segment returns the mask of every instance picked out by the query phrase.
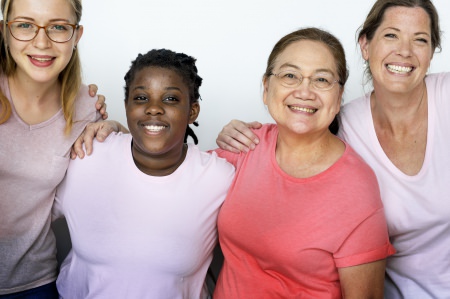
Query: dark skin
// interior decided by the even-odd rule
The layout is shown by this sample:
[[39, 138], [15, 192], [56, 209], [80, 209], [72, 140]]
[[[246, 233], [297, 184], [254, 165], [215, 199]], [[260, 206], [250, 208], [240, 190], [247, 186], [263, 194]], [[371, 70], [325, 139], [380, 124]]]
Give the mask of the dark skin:
[[192, 124], [198, 116], [200, 109], [199, 103], [190, 103], [188, 86], [174, 70], [156, 67], [147, 67], [137, 72], [133, 81], [130, 86], [130, 92], [125, 104], [128, 126], [133, 137], [132, 152], [136, 166], [144, 173], [154, 176], [164, 176], [173, 173], [185, 159], [187, 147], [184, 143], [184, 137], [188, 124]]

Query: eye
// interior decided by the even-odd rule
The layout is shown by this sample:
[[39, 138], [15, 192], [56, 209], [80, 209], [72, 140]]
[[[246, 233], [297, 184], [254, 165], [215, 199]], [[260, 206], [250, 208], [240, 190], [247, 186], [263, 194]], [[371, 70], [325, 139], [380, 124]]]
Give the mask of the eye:
[[167, 96], [169, 97], [164, 98], [163, 102], [171, 103], [175, 103], [179, 102], [178, 98], [171, 96]]
[[133, 101], [136, 102], [147, 102], [148, 100], [149, 99], [145, 96], [140, 95], [138, 96], [133, 97]]
[[313, 80], [315, 82], [324, 84], [328, 83], [332, 82], [330, 81], [333, 81], [328, 78], [321, 76], [317, 76], [319, 77], [314, 77]]
[[34, 24], [30, 23], [22, 22], [17, 22], [13, 24], [15, 25], [14, 26], [19, 29], [32, 29], [34, 28]]
[[419, 38], [417, 39], [415, 40], [421, 43], [428, 44], [428, 40], [424, 38]]
[[388, 33], [384, 35], [386, 38], [393, 39], [397, 37], [396, 34], [392, 33]]
[[284, 73], [280, 73], [280, 74], [282, 78], [290, 79], [294, 79], [294, 80], [298, 79], [298, 77], [295, 73], [291, 72], [282, 72]]
[[49, 26], [48, 24], [48, 29], [54, 31], [65, 31], [69, 30], [70, 26], [65, 24], [50, 24]]

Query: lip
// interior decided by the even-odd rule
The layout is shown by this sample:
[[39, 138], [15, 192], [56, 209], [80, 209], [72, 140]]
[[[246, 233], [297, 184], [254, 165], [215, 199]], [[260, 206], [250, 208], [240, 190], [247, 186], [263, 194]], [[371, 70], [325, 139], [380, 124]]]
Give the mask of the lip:
[[385, 64], [385, 66], [386, 69], [389, 73], [397, 75], [408, 75], [412, 73], [412, 72], [417, 68], [410, 64], [394, 63], [389, 63]]
[[144, 130], [145, 134], [150, 135], [157, 135], [161, 134], [169, 128], [169, 125], [163, 122], [159, 121], [143, 121], [145, 122], [140, 122], [139, 125]]
[[292, 111], [297, 113], [301, 113], [311, 115], [315, 114], [318, 110], [317, 108], [309, 106], [291, 105], [287, 105], [288, 108]]
[[56, 57], [45, 55], [28, 55], [28, 57], [31, 63], [36, 66], [39, 67], [47, 67], [51, 66], [54, 62], [56, 58]]

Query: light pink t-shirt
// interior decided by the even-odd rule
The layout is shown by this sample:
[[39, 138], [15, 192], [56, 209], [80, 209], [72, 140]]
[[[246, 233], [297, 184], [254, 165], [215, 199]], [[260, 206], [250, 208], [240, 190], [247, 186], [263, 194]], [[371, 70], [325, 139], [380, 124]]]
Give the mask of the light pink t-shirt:
[[222, 204], [234, 175], [234, 167], [216, 155], [203, 152], [190, 143], [184, 162], [170, 175], [159, 177], [146, 175], [135, 166], [131, 152], [131, 135], [127, 134], [112, 135], [103, 143], [95, 143], [93, 155], [80, 160], [71, 161], [66, 177], [58, 190], [54, 214], [64, 214], [68, 223], [73, 247], [63, 264], [57, 282], [58, 289], [62, 297], [67, 299], [112, 298], [167, 299], [203, 299], [207, 296], [204, 286], [206, 273], [212, 258], [212, 251], [217, 242], [216, 224], [218, 211]]
[[63, 178], [69, 163], [69, 154], [72, 144], [82, 131], [87, 123], [99, 119], [95, 107], [96, 98], [88, 97], [88, 90], [85, 85], [80, 89], [76, 104], [75, 122], [70, 136], [64, 136], [65, 121], [62, 109], [47, 121], [34, 125], [29, 125], [20, 119], [14, 108], [6, 78], [0, 76], [0, 86], [3, 92], [10, 101], [12, 106], [12, 115], [5, 123], [0, 125], [0, 294], [13, 293], [40, 286], [56, 280], [57, 268], [55, 238], [50, 228], [51, 220], [51, 211], [56, 187]]
[[220, 212], [218, 222], [219, 238], [225, 261], [214, 294], [214, 299], [245, 298], [272, 299], [277, 298], [299, 298], [312, 299], [341, 298], [341, 291], [338, 268], [358, 265], [382, 259], [395, 252], [388, 240], [387, 229], [377, 183], [374, 173], [348, 145], [343, 155], [338, 161], [325, 171], [309, 178], [296, 178], [287, 174], [278, 166], [275, 155], [276, 142], [278, 134], [277, 125], [265, 125], [260, 129], [254, 131], [261, 141], [254, 151], [238, 155], [218, 149], [219, 156], [224, 157], [236, 166], [236, 177]]
[[417, 175], [409, 176], [400, 171], [387, 157], [378, 141], [373, 124], [370, 106], [370, 93], [345, 105], [341, 113], [342, 123], [340, 134], [362, 157], [372, 168], [376, 174], [380, 186], [381, 196], [385, 209], [390, 239], [398, 252], [387, 260], [387, 275], [385, 287], [385, 298], [392, 299], [408, 298], [433, 299], [450, 298], [450, 73], [427, 75], [426, 80], [428, 99], [428, 121], [427, 144], [425, 158], [422, 168]]

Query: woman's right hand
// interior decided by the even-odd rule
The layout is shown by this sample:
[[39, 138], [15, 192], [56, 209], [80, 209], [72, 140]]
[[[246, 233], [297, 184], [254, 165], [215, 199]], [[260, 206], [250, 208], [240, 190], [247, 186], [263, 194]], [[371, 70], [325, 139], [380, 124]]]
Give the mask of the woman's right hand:
[[233, 120], [225, 126], [219, 134], [216, 140], [217, 144], [221, 149], [236, 153], [247, 152], [254, 149], [259, 142], [258, 137], [253, 133], [251, 129], [257, 129], [261, 128], [262, 124], [258, 122], [254, 122], [246, 123], [242, 121], [238, 120]]

